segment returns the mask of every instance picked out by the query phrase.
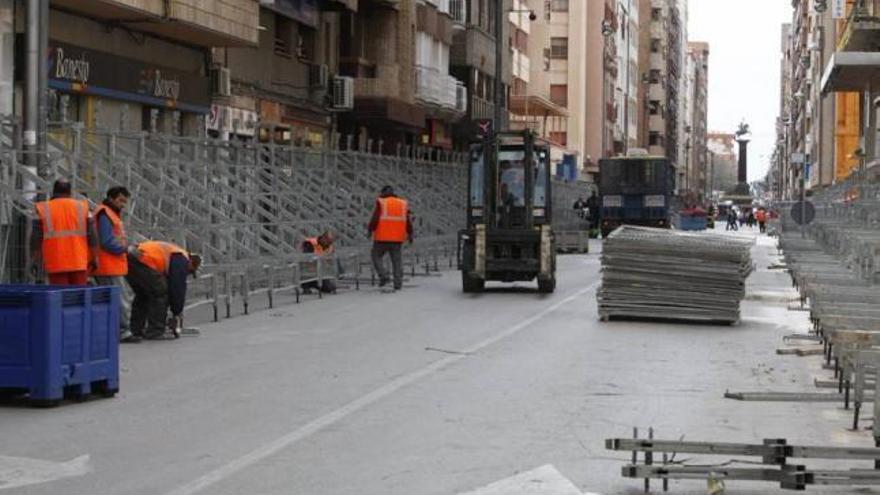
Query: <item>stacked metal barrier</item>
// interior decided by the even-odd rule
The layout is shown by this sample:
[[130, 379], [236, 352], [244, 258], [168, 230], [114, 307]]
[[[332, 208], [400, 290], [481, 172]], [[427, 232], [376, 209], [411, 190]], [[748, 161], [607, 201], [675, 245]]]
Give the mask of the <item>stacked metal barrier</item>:
[[736, 323], [739, 319], [739, 305], [745, 294], [745, 281], [752, 268], [750, 258], [751, 242], [735, 237], [703, 233], [686, 233], [664, 229], [624, 226], [612, 233], [604, 242], [602, 257], [602, 286], [597, 293], [600, 319], [606, 320], [613, 317], [687, 320], [701, 322]]

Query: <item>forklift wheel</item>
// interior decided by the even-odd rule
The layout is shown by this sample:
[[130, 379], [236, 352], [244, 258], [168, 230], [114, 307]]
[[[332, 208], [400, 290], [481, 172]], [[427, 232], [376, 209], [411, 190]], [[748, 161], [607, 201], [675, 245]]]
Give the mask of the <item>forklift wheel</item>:
[[548, 279], [538, 279], [538, 289], [540, 293], [553, 293], [555, 289], [556, 283], [555, 277], [552, 277]]
[[462, 275], [462, 287], [464, 293], [474, 293], [483, 292], [485, 284], [485, 281], [482, 279], [471, 277], [465, 272], [463, 270]]

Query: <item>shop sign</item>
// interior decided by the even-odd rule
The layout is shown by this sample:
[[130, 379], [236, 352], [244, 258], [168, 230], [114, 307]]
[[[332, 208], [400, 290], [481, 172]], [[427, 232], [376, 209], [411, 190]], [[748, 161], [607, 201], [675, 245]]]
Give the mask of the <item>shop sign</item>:
[[136, 102], [151, 106], [171, 108], [200, 113], [206, 113], [210, 110], [211, 94], [210, 78], [200, 75], [158, 66], [141, 61], [52, 40], [49, 45], [49, 84], [54, 89], [95, 95], [115, 99]]

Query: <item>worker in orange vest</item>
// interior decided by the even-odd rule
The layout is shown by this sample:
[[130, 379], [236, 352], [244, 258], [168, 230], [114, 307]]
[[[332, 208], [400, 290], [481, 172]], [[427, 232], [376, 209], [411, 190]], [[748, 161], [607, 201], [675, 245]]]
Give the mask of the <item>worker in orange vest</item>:
[[77, 200], [72, 198], [72, 186], [67, 180], [57, 180], [53, 185], [52, 199], [36, 203], [37, 219], [34, 224], [30, 243], [34, 271], [41, 261], [51, 285], [87, 285], [89, 268], [96, 268], [97, 264], [96, 252], [97, 240], [89, 205], [86, 200]]
[[[302, 245], [302, 251], [320, 256], [332, 254], [334, 251], [334, 239], [328, 230], [317, 237], [306, 238]], [[335, 292], [336, 288], [335, 282], [330, 279], [321, 280], [320, 287], [317, 281], [306, 282], [301, 285], [305, 293], [309, 293], [313, 290], [318, 289], [322, 292], [328, 293]]]
[[765, 209], [762, 206], [757, 212], [755, 216], [759, 226], [760, 233], [765, 233], [766, 231], [767, 214]]
[[402, 244], [406, 241], [413, 242], [413, 230], [407, 201], [395, 195], [393, 187], [386, 185], [382, 189], [378, 198], [368, 227], [373, 239], [373, 245], [371, 253], [372, 262], [375, 270], [379, 277], [379, 286], [382, 287], [388, 284], [390, 277], [383, 261], [384, 255], [389, 254], [392, 262], [394, 289], [399, 291], [402, 287], [403, 272], [402, 259]]
[[169, 308], [173, 317], [172, 323], [176, 329], [182, 325], [182, 315], [185, 303], [188, 275], [194, 275], [201, 264], [201, 258], [170, 242], [156, 241], [146, 241], [130, 248], [127, 255], [128, 271], [126, 278], [135, 295], [131, 312], [130, 329], [133, 334], [139, 337], [152, 340], [165, 338], [166, 329], [170, 326], [166, 320]]
[[103, 202], [98, 207], [93, 214], [97, 228], [98, 238], [98, 247], [97, 251], [98, 267], [91, 274], [97, 286], [114, 286], [119, 287], [121, 292], [120, 331], [120, 343], [138, 343], [141, 339], [130, 332], [130, 317], [131, 301], [126, 292], [126, 286], [125, 277], [128, 273], [127, 250], [128, 243], [123, 222], [121, 218], [122, 212], [127, 205], [131, 195], [129, 190], [125, 187], [117, 186], [109, 189]]

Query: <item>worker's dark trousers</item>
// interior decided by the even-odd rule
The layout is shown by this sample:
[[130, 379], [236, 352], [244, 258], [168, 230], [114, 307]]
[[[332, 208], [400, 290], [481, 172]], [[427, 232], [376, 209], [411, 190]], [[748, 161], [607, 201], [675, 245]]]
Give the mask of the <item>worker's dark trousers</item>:
[[375, 241], [372, 248], [371, 255], [373, 266], [381, 281], [386, 282], [389, 280], [389, 274], [383, 260], [386, 253], [390, 253], [393, 271], [393, 280], [395, 289], [400, 289], [402, 286], [403, 275], [402, 254], [402, 243], [396, 242], [383, 242]]
[[130, 330], [135, 335], [148, 338], [160, 337], [165, 333], [168, 302], [168, 290], [166, 277], [143, 264], [137, 258], [128, 254], [128, 272], [126, 279], [134, 293], [131, 311]]

